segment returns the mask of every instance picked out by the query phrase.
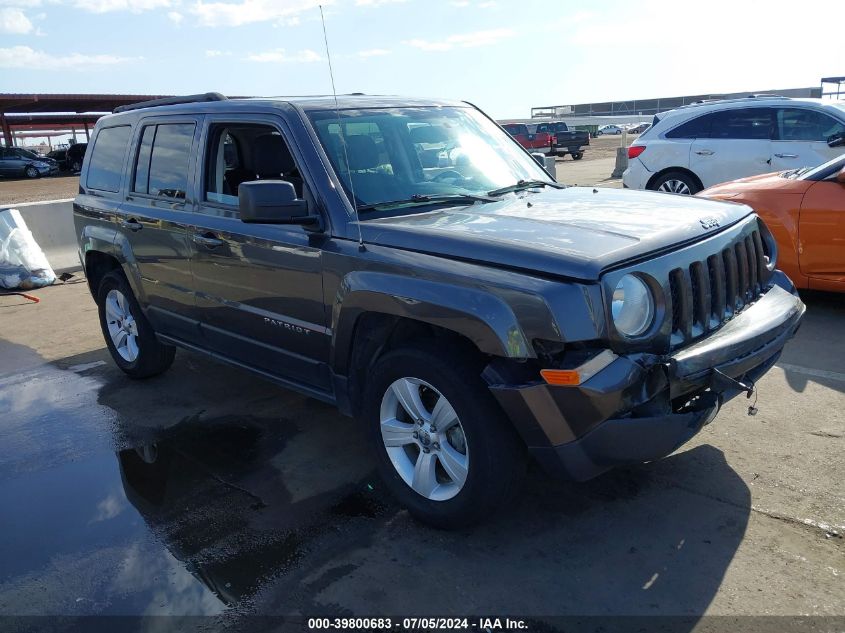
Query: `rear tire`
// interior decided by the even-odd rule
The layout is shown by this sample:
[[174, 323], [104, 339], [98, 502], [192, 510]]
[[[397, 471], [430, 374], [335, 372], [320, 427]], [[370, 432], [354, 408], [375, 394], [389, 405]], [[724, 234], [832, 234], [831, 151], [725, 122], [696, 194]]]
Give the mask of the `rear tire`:
[[366, 386], [362, 417], [377, 459], [379, 472], [387, 487], [416, 519], [438, 528], [451, 529], [465, 527], [486, 518], [514, 495], [524, 474], [527, 460], [523, 443], [497, 404], [480, 376], [484, 363], [469, 354], [445, 352], [445, 347], [430, 340], [389, 352], [377, 361]]
[[122, 271], [116, 270], [106, 274], [100, 283], [97, 295], [97, 302], [101, 327], [105, 341], [113, 359], [120, 369], [133, 378], [147, 378], [161, 373], [172, 365], [175, 355], [175, 347], [161, 343], [143, 313]]
[[701, 188], [692, 176], [684, 172], [677, 171], [673, 171], [667, 173], [655, 180], [649, 188], [655, 191], [667, 193], [673, 193], [683, 195], [694, 195], [699, 192]]

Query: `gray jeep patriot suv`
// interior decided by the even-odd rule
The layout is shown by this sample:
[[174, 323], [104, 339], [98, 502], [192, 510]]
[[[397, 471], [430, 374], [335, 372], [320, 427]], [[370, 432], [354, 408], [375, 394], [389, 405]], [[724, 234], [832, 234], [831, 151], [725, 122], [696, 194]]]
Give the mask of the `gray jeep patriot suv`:
[[481, 111], [467, 103], [350, 95], [334, 98], [229, 99], [212, 94], [135, 104], [98, 120], [73, 209], [81, 256], [108, 348], [117, 366], [137, 379], [160, 373], [172, 363], [176, 346], [204, 353], [336, 406], [366, 429], [386, 485], [417, 518], [444, 528], [465, 525], [488, 515], [515, 490], [529, 454], [553, 473], [584, 481], [620, 464], [651, 461], [670, 454], [712, 420], [725, 400], [752, 389], [796, 331], [805, 308], [788, 278], [775, 268], [776, 245], [768, 230], [748, 206], [646, 192], [567, 187], [557, 184], [523, 148]]

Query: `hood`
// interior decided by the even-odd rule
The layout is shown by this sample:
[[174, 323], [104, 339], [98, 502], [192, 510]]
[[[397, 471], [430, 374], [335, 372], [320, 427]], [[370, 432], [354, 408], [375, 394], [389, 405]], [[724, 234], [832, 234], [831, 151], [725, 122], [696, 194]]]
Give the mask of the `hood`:
[[809, 181], [780, 177], [781, 172], [772, 172], [731, 181], [713, 186], [695, 194], [702, 197], [728, 200], [749, 193], [766, 191], [771, 192], [781, 191], [785, 193], [804, 193], [814, 182]]
[[545, 189], [539, 193], [527, 192], [505, 196], [501, 202], [476, 204], [423, 213], [362, 221], [361, 226], [365, 241], [397, 248], [584, 280], [597, 280], [604, 269], [679, 245], [702, 239], [735, 223], [753, 211], [747, 206], [663, 193], [600, 188], [571, 187], [563, 190]]

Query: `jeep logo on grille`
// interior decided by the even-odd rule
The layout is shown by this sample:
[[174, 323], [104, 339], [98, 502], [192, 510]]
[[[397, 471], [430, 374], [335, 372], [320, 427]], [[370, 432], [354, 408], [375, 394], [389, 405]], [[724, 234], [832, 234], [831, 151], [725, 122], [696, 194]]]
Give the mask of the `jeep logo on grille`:
[[706, 217], [699, 220], [702, 226], [705, 230], [719, 227], [719, 220], [715, 217]]

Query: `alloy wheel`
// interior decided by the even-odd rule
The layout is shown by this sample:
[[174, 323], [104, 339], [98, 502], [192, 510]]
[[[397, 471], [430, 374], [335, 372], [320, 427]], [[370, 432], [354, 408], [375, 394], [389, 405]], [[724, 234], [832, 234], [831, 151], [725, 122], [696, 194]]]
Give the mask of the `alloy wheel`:
[[393, 382], [383, 396], [380, 411], [380, 424], [381, 436], [388, 456], [396, 471], [406, 484], [423, 497], [435, 501], [445, 501], [457, 495], [465, 484], [468, 472], [469, 456], [464, 430], [456, 412], [446, 397], [430, 384], [418, 378], [404, 377]]
[[691, 195], [690, 189], [684, 181], [676, 179], [669, 179], [664, 182], [658, 187], [657, 191], [687, 195]]
[[129, 303], [125, 295], [117, 289], [111, 289], [107, 295], [105, 305], [106, 320], [109, 334], [115, 349], [124, 360], [130, 363], [135, 361], [139, 355], [137, 322], [131, 312]]

